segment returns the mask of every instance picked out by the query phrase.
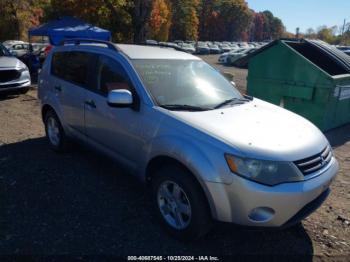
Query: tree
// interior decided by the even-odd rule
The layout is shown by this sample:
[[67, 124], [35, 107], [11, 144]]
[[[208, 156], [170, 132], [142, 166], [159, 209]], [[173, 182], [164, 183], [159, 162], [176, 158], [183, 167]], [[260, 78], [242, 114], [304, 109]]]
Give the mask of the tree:
[[253, 14], [251, 10], [248, 7], [247, 3], [243, 0], [221, 0], [220, 2], [219, 9], [220, 15], [225, 24], [225, 34], [219, 40], [236, 40], [241, 39], [242, 33], [247, 31], [249, 27]]
[[245, 0], [83, 0], [0, 0], [0, 12], [2, 16], [0, 23], [0, 39], [18, 38], [25, 39], [29, 28], [38, 25], [39, 23], [65, 16], [72, 16], [111, 31], [113, 40], [119, 42], [130, 42], [139, 43], [144, 41], [146, 37], [154, 38], [160, 41], [165, 41], [169, 39], [198, 40], [196, 39], [216, 41], [232, 40], [257, 40], [274, 39], [280, 37], [285, 31], [282, 21], [274, 16], [269, 10], [258, 14], [250, 10]]
[[132, 23], [133, 34], [134, 36], [133, 38], [135, 43], [139, 43], [144, 41], [146, 36], [146, 30], [147, 22], [149, 18], [151, 11], [152, 5], [152, 1], [148, 0], [132, 0], [133, 3], [131, 11]]
[[199, 21], [198, 16], [199, 4], [199, 0], [172, 0], [173, 14], [172, 18], [171, 39], [197, 40], [198, 38]]
[[54, 19], [65, 16], [72, 16], [88, 22], [111, 31], [114, 40], [119, 41], [132, 42], [133, 35], [132, 26], [132, 20], [131, 15], [133, 7], [133, 2], [122, 0], [86, 0], [82, 1], [72, 0], [51, 0], [51, 5], [47, 7], [45, 19], [47, 20]]
[[219, 23], [218, 0], [202, 0], [199, 10], [199, 38], [202, 40], [206, 40], [208, 41], [214, 38], [213, 37], [220, 32], [222, 32], [221, 28], [219, 28]]
[[169, 31], [171, 24], [171, 15], [170, 2], [166, 0], [155, 0], [152, 6], [152, 10], [150, 15], [150, 19], [148, 24], [149, 26], [149, 35], [151, 39], [154, 39], [158, 41], [167, 41], [169, 36]]
[[279, 18], [275, 17], [274, 17], [270, 24], [271, 28], [270, 27], [271, 37], [273, 39], [277, 39], [281, 38], [284, 32], [285, 32], [285, 28], [282, 22]]
[[264, 40], [264, 32], [265, 20], [265, 16], [261, 13], [254, 13], [254, 15], [252, 27], [251, 34], [252, 34], [251, 39], [254, 41], [260, 41]]
[[261, 14], [263, 14], [265, 23], [264, 24], [264, 39], [268, 40], [272, 40], [280, 38], [285, 34], [285, 28], [281, 20], [273, 15], [271, 12], [266, 10]]
[[41, 0], [0, 0], [0, 12], [2, 16], [0, 23], [0, 39], [27, 39], [27, 32], [29, 28], [37, 26], [40, 22], [40, 20], [43, 15], [43, 11], [42, 6], [46, 4], [49, 1]]
[[331, 28], [326, 27], [328, 26], [323, 26], [318, 28], [317, 37], [318, 38], [324, 41], [329, 43], [333, 43], [335, 39], [334, 30]]

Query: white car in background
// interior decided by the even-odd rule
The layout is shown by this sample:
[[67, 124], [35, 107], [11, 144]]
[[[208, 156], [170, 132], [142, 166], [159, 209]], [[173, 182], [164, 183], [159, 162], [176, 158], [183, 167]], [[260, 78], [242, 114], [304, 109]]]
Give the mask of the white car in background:
[[29, 43], [21, 41], [13, 40], [7, 40], [9, 41], [5, 41], [3, 44], [11, 53], [17, 57], [20, 57], [26, 54], [29, 50]]
[[11, 54], [4, 46], [5, 45], [0, 44], [0, 94], [21, 93], [25, 93], [29, 90], [31, 83], [31, 79], [29, 71], [26, 65], [18, 59]]
[[237, 60], [240, 58], [245, 56], [256, 50], [256, 48], [250, 48], [246, 49], [243, 49], [242, 51], [230, 54], [228, 56], [226, 60], [227, 65], [228, 64], [231, 65]]
[[224, 52], [226, 53], [221, 54], [218, 60], [218, 62], [222, 64], [226, 64], [227, 63], [227, 59], [230, 55], [243, 52], [246, 49], [238, 48], [240, 49], [233, 50], [229, 52]]

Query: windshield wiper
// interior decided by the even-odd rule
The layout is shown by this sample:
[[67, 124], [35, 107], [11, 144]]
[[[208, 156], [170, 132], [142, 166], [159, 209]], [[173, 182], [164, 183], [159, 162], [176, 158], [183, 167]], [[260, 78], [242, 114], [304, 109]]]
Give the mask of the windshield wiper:
[[166, 104], [164, 105], [159, 105], [162, 107], [166, 109], [172, 110], [176, 110], [193, 111], [206, 111], [211, 110], [214, 108], [205, 107], [195, 106], [183, 104]]
[[214, 109], [217, 109], [222, 107], [226, 105], [233, 104], [243, 104], [243, 103], [251, 101], [251, 100], [244, 98], [232, 98], [227, 100], [226, 100], [214, 107]]

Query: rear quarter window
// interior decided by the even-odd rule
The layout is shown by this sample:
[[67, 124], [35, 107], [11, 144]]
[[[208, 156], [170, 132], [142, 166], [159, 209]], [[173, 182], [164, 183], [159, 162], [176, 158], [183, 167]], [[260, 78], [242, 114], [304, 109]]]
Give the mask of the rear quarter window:
[[95, 57], [96, 55], [85, 52], [58, 52], [53, 54], [51, 68], [51, 73], [55, 76], [69, 82], [85, 87], [87, 87], [88, 81], [89, 66]]

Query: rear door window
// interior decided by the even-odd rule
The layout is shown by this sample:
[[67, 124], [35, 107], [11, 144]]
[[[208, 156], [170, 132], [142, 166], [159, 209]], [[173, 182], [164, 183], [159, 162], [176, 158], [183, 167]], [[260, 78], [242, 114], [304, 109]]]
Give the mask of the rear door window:
[[72, 51], [74, 52], [58, 52], [53, 55], [52, 60], [51, 73], [55, 76], [64, 80], [83, 87], [88, 87], [89, 74], [90, 66], [96, 58], [96, 55], [90, 53], [84, 52]]

